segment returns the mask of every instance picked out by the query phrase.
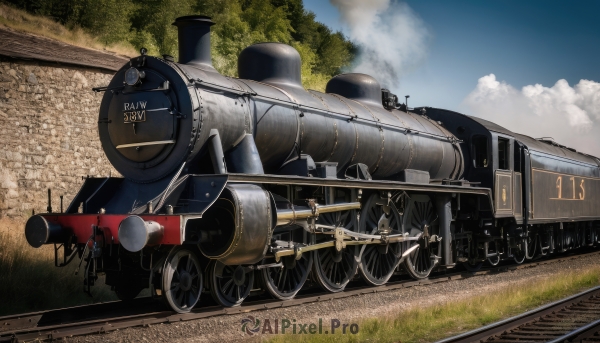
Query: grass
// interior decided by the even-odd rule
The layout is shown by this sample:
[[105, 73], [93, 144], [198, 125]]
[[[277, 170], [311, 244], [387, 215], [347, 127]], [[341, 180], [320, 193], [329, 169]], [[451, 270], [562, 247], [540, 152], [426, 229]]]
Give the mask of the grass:
[[431, 342], [463, 332], [513, 316], [542, 305], [568, 296], [600, 284], [600, 267], [594, 267], [583, 272], [571, 272], [558, 277], [553, 276], [528, 285], [514, 285], [485, 295], [477, 296], [467, 300], [453, 301], [424, 308], [412, 309], [381, 318], [372, 318], [360, 321], [358, 334], [332, 335], [280, 335], [270, 338], [269, 342], [388, 342]]
[[92, 287], [92, 298], [83, 292], [83, 267], [78, 276], [74, 274], [80, 259], [76, 258], [68, 266], [61, 268], [54, 267], [54, 254], [52, 245], [46, 245], [36, 249], [29, 246], [24, 236], [25, 218], [5, 218], [0, 219], [0, 315], [27, 312], [79, 305], [102, 301], [117, 300], [109, 287], [105, 285], [102, 277], [97, 280], [96, 286]]
[[0, 3], [0, 24], [18, 31], [31, 33], [53, 39], [76, 46], [99, 50], [103, 50], [117, 54], [131, 57], [139, 55], [134, 47], [126, 43], [120, 43], [108, 46], [100, 42], [93, 36], [87, 33], [82, 29], [77, 27], [70, 29], [49, 18], [37, 15], [30, 14], [25, 11]]

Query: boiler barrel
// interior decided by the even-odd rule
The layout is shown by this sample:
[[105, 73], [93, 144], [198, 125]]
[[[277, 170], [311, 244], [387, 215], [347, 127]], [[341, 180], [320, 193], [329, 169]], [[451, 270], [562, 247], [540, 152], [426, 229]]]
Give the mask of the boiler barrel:
[[[121, 174], [135, 182], [153, 182], [172, 174], [186, 161], [186, 173], [211, 173], [201, 167], [212, 163], [201, 158], [222, 151], [228, 172], [276, 174], [285, 163], [301, 154], [310, 155], [315, 162], [337, 162], [338, 175], [343, 176], [346, 167], [359, 163], [367, 165], [372, 176], [377, 179], [398, 179], [400, 172], [409, 169], [428, 172], [430, 179], [456, 179], [461, 176], [463, 163], [457, 139], [438, 123], [418, 114], [387, 109], [382, 106], [381, 86], [374, 78], [363, 74], [341, 74], [329, 81], [326, 93], [305, 90], [300, 82], [300, 56], [292, 46], [276, 43], [263, 43], [247, 47], [240, 56], [240, 79], [226, 78], [205, 64], [175, 64], [148, 56], [134, 66], [145, 73], [140, 85], [126, 86], [123, 92], [106, 92], [100, 109], [99, 130], [102, 145], [110, 161]], [[127, 65], [116, 74], [109, 87], [121, 87], [126, 71], [135, 68]], [[222, 149], [212, 149], [217, 141], [215, 137], [219, 138]]]

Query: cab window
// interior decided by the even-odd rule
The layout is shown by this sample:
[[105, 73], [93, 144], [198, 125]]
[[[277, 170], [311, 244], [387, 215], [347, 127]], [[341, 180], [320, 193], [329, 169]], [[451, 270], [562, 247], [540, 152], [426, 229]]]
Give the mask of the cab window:
[[483, 168], [487, 167], [489, 162], [488, 153], [488, 141], [487, 136], [477, 135], [472, 137], [473, 164], [477, 168]]
[[508, 139], [500, 138], [499, 136], [498, 141], [498, 169], [501, 169], [506, 170], [510, 169], [509, 164], [509, 141]]

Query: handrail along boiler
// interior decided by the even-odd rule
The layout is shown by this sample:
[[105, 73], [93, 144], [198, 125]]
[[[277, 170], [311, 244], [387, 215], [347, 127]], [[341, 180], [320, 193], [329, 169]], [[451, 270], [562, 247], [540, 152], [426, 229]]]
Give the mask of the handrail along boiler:
[[370, 285], [383, 285], [396, 273], [405, 272], [415, 278], [426, 278], [435, 268], [450, 268], [461, 262], [473, 270], [486, 261], [493, 264], [509, 258], [519, 263], [538, 256], [598, 243], [599, 159], [553, 144], [512, 133], [494, 124], [449, 111], [427, 108], [410, 110], [371, 76], [353, 73], [337, 75], [328, 82], [325, 93], [302, 88], [300, 55], [292, 46], [276, 43], [259, 43], [244, 49], [238, 58], [239, 79], [219, 75], [210, 62], [210, 18], [202, 16], [177, 17], [180, 62], [146, 55], [144, 50], [116, 73], [109, 85], [95, 90], [104, 92], [98, 123], [99, 138], [109, 161], [123, 177], [88, 178], [65, 212], [33, 215], [25, 226], [26, 239], [34, 247], [54, 243], [57, 267], [68, 264], [76, 255], [84, 262], [84, 282], [87, 292], [101, 273], [120, 299], [132, 299], [148, 286], [154, 296], [163, 298], [177, 313], [190, 311], [206, 291], [222, 306], [237, 306], [253, 291], [267, 292], [277, 299], [292, 299], [308, 280], [331, 292], [341, 292], [352, 279], [360, 277]]

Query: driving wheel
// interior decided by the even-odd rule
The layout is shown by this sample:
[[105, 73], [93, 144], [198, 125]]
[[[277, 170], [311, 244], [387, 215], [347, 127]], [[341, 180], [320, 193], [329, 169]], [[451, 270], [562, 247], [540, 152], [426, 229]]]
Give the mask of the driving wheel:
[[438, 216], [431, 200], [428, 195], [411, 195], [404, 217], [404, 230], [408, 232], [410, 237], [419, 237], [415, 244], [419, 245], [404, 259], [404, 268], [410, 276], [416, 279], [420, 279], [427, 278], [437, 263], [437, 256], [436, 254], [439, 250], [439, 243], [432, 242], [430, 238], [434, 235], [438, 235], [439, 231], [439, 227]]
[[[359, 247], [355, 245], [349, 245], [339, 251], [334, 247], [325, 248], [314, 251], [313, 275], [315, 280], [323, 289], [332, 292], [338, 292], [343, 291], [349, 281], [353, 278], [357, 271], [358, 265], [358, 258], [360, 251]], [[357, 226], [356, 211], [347, 211], [321, 214], [316, 223], [332, 227], [341, 227], [351, 231], [357, 231]], [[315, 243], [321, 243], [333, 240], [332, 235], [328, 234], [315, 234]]]
[[[386, 244], [368, 244], [361, 247], [359, 262], [359, 272], [363, 279], [369, 284], [377, 286], [385, 284], [390, 278], [398, 265], [401, 254], [401, 243], [388, 243]], [[387, 206], [387, 199], [383, 199], [377, 194], [372, 194], [365, 203], [361, 212], [359, 223], [359, 232], [374, 235], [381, 234], [382, 231], [387, 231], [389, 235], [393, 235], [402, 233], [401, 222], [401, 217], [395, 206]]]

